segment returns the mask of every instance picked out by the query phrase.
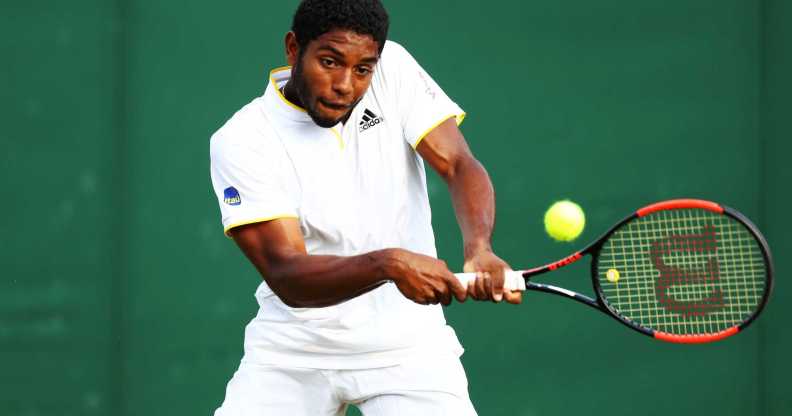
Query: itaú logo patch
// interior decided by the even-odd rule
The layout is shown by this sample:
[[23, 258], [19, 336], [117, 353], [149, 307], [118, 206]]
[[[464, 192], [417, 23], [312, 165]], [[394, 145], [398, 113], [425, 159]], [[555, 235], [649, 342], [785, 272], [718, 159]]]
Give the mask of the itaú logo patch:
[[379, 124], [385, 121], [383, 117], [378, 116], [369, 109], [365, 109], [362, 119], [359, 124], [359, 132], [362, 132]]
[[224, 190], [224, 202], [229, 205], [235, 206], [241, 204], [241, 199], [240, 195], [238, 191], [235, 187], [229, 187]]

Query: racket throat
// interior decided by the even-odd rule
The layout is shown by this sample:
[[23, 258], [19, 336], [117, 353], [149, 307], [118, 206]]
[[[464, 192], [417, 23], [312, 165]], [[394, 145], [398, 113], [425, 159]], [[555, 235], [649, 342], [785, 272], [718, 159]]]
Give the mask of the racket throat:
[[576, 253], [557, 261], [540, 267], [527, 270], [523, 272], [523, 276], [527, 279], [540, 274], [555, 270], [573, 263], [581, 259], [585, 253], [583, 252], [576, 252]]

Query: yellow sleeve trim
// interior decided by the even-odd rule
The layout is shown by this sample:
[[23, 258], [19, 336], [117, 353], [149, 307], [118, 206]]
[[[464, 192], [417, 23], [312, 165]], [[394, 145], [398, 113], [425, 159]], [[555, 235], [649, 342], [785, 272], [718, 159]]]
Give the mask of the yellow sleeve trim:
[[265, 222], [277, 219], [288, 218], [293, 218], [295, 219], [300, 218], [296, 215], [292, 214], [278, 214], [272, 216], [255, 219], [237, 223], [232, 224], [225, 227], [224, 230], [225, 235], [230, 238], [230, 236], [228, 233], [231, 229], [242, 226], [256, 223]]
[[462, 113], [449, 115], [443, 118], [420, 135], [418, 139], [412, 147], [414, 149], [416, 149], [422, 140], [432, 131], [441, 124], [453, 117], [456, 117], [457, 126], [461, 125], [464, 120], [466, 116], [466, 113]]

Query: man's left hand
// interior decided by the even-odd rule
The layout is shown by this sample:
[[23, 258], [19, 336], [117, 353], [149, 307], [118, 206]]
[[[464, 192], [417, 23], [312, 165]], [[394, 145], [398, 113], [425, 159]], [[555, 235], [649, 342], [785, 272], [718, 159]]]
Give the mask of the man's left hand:
[[499, 302], [504, 299], [508, 302], [514, 304], [519, 304], [522, 300], [522, 293], [519, 291], [513, 291], [505, 290], [503, 286], [505, 281], [504, 270], [511, 270], [511, 268], [505, 261], [501, 259], [490, 250], [480, 250], [466, 258], [463, 269], [464, 272], [476, 272], [476, 279], [468, 284], [467, 292], [469, 296], [476, 300], [491, 300], [495, 302]]

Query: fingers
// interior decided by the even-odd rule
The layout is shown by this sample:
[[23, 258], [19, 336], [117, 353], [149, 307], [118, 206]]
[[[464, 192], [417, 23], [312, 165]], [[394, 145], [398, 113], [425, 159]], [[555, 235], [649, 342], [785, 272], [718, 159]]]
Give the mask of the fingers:
[[504, 269], [496, 269], [495, 274], [491, 275], [492, 285], [492, 290], [491, 292], [492, 296], [492, 300], [497, 303], [503, 299], [504, 287], [505, 278], [504, 275]]
[[478, 300], [478, 293], [475, 279], [467, 281], [467, 285], [466, 289], [467, 291], [467, 295], [475, 300]]
[[494, 300], [493, 294], [494, 288], [495, 280], [490, 273], [478, 271], [480, 272], [476, 272], [476, 279], [468, 283], [467, 294], [474, 299], [479, 301], [488, 300]]
[[437, 299], [438, 293], [436, 289], [430, 286], [427, 286], [419, 290], [414, 297], [411, 297], [412, 300], [417, 303], [423, 305], [429, 305], [438, 303]]
[[446, 306], [447, 306], [451, 303], [452, 295], [452, 291], [450, 288], [446, 287], [436, 292], [436, 297], [439, 301], [441, 303]]
[[397, 282], [400, 291], [407, 297], [421, 304], [438, 304], [449, 305], [455, 297], [459, 302], [464, 302], [468, 296], [476, 300], [490, 300], [497, 303], [505, 300], [510, 303], [520, 303], [522, 298], [521, 293], [505, 290], [505, 270], [510, 269], [508, 265], [492, 253], [488, 251], [466, 262], [463, 268], [467, 273], [476, 269], [476, 278], [464, 285], [450, 271], [444, 261], [426, 256], [416, 254], [411, 259], [412, 266], [405, 271], [406, 276]]
[[[459, 302], [463, 302], [466, 300], [468, 292], [459, 280], [450, 272], [446, 281], [448, 287], [453, 295]], [[448, 305], [448, 303], [444, 303], [444, 305]], [[450, 295], [449, 297], [449, 304], [450, 302]]]
[[522, 292], [520, 291], [514, 291], [504, 290], [503, 294], [504, 298], [508, 303], [513, 304], [520, 304], [522, 300]]
[[443, 291], [441, 290], [431, 288], [425, 292], [424, 295], [419, 298], [416, 302], [423, 305], [434, 305], [443, 302], [444, 296]]
[[[489, 249], [485, 249], [470, 253], [466, 253], [466, 260], [464, 266], [465, 272], [476, 271], [477, 275], [476, 280], [469, 285], [468, 292], [470, 296], [477, 300], [491, 300], [496, 303], [502, 301], [506, 295], [507, 290], [504, 288], [505, 284], [506, 270], [511, 270], [510, 266], [504, 261], [497, 256]], [[517, 294], [508, 294], [508, 300], [519, 303], [521, 299], [521, 295]]]
[[486, 291], [486, 299], [490, 299], [494, 301], [494, 302], [498, 302], [494, 299], [493, 295], [494, 285], [494, 279], [492, 279], [492, 275], [488, 272], [484, 272], [485, 286], [484, 284]]
[[485, 272], [477, 272], [477, 277], [475, 282], [476, 286], [477, 293], [478, 295], [477, 300], [485, 300], [489, 299], [487, 292], [487, 278]]
[[432, 279], [427, 280], [429, 290], [425, 293], [424, 302], [418, 302], [424, 304], [435, 304], [440, 303], [448, 307], [455, 297], [459, 302], [464, 302], [467, 297], [467, 292], [465, 287], [455, 275], [446, 269], [445, 273], [441, 273]]
[[500, 273], [501, 277], [504, 281], [498, 282], [495, 276], [491, 273], [478, 271], [476, 274], [476, 279], [468, 283], [467, 290], [467, 295], [477, 301], [488, 300], [498, 303], [504, 300], [512, 304], [520, 304], [522, 300], [522, 292], [517, 290], [509, 290], [505, 288], [505, 274], [505, 270]]
[[465, 302], [467, 295], [466, 290], [459, 280], [453, 274], [449, 272], [447, 276], [443, 276], [443, 281], [434, 281], [429, 288], [420, 299], [415, 302], [425, 305], [441, 303], [446, 306], [450, 305], [454, 297], [460, 302]]
[[475, 281], [469, 283], [467, 292], [469, 296], [476, 300], [491, 300], [496, 303], [501, 301], [503, 299], [504, 291], [504, 276], [502, 270], [500, 273], [500, 279], [489, 272], [478, 272]]

